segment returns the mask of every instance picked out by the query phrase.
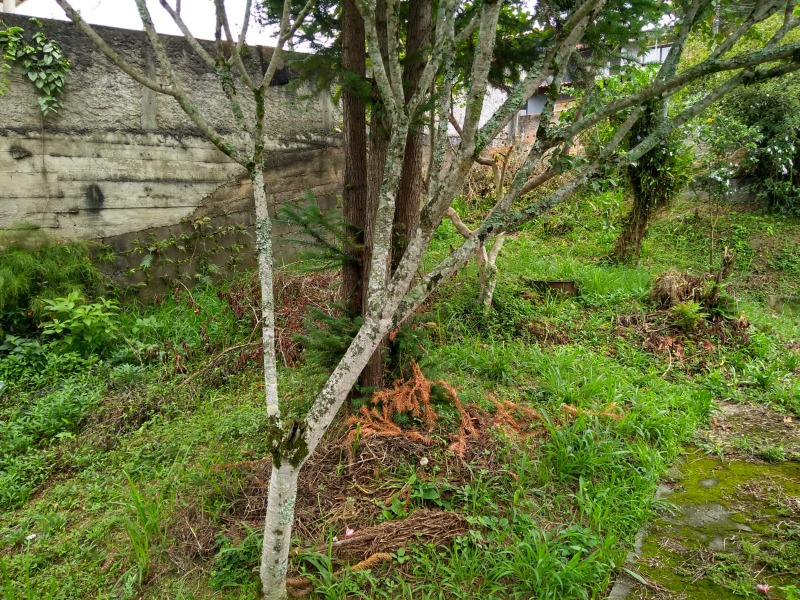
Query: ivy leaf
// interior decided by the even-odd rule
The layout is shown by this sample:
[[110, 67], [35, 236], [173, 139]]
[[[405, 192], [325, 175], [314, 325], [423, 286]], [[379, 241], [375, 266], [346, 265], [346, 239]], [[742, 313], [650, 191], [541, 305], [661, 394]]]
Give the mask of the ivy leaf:
[[32, 71], [28, 71], [27, 74], [28, 78], [33, 82], [35, 82], [36, 81], [38, 77], [38, 73]]

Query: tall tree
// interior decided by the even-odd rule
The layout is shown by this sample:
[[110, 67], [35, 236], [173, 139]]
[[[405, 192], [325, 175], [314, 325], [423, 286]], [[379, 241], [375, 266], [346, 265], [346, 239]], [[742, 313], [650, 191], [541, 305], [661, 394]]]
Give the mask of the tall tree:
[[[274, 305], [272, 282], [271, 224], [264, 185], [266, 131], [264, 98], [266, 87], [280, 64], [281, 49], [315, 3], [311, 0], [295, 17], [290, 0], [284, 2], [279, 42], [264, 76], [247, 71], [242, 61], [242, 51], [251, 5], [248, 1], [239, 38], [231, 36], [222, 0], [215, 0], [226, 40], [215, 57], [198, 43], [166, 0], [160, 2], [181, 27], [191, 46], [219, 76], [222, 89], [229, 96], [241, 138], [225, 139], [186, 95], [171, 64], [167, 49], [156, 33], [145, 0], [136, 0], [142, 21], [159, 60], [164, 80], [149, 77], [119, 55], [71, 7], [68, 0], [57, 0], [66, 12], [111, 61], [143, 85], [175, 99], [199, 129], [222, 152], [240, 162], [252, 178], [257, 217], [256, 242], [262, 297], [266, 410], [269, 416], [266, 434], [272, 445], [272, 464], [265, 521], [261, 574], [264, 597], [270, 600], [287, 598], [286, 579], [299, 471], [325, 435], [359, 375], [388, 333], [415, 311], [433, 290], [465, 264], [480, 246], [535, 219], [570, 196], [609, 163], [621, 169], [660, 144], [663, 138], [745, 83], [767, 80], [800, 71], [800, 43], [785, 42], [786, 34], [800, 26], [796, 0], [774, 0], [784, 14], [781, 28], [757, 48], [734, 53], [735, 42], [750, 31], [756, 20], [748, 18], [733, 27], [727, 39], [707, 59], [682, 71], [673, 70], [684, 50], [687, 37], [701, 22], [690, 15], [711, 9], [711, 0], [686, 0], [679, 7], [657, 0], [652, 3], [668, 10], [680, 26], [665, 65], [652, 84], [596, 108], [586, 107], [569, 123], [550, 118], [540, 126], [540, 135], [488, 215], [451, 254], [420, 274], [425, 252], [476, 158], [540, 86], [549, 81], [556, 92], [576, 51], [604, 19], [616, 19], [630, 0], [589, 0], [542, 3], [542, 7], [555, 6], [555, 17], [533, 8], [529, 32], [547, 42], [539, 57], [512, 87], [506, 100], [483, 126], [479, 122], [494, 56], [502, 0], [484, 0], [463, 26], [459, 20], [464, 11], [456, 0], [439, 0], [435, 7], [435, 33], [416, 91], [408, 97], [404, 86], [398, 7], [401, 0], [386, 0], [386, 20], [381, 21], [376, 0], [355, 0], [365, 26], [365, 40], [383, 113], [390, 126], [385, 161], [371, 233], [369, 266], [363, 321], [344, 355], [318, 392], [304, 419], [282, 420], [274, 348]], [[405, 251], [395, 269], [391, 272], [392, 238], [407, 139], [415, 118], [425, 104], [436, 104], [432, 176], [422, 202], [418, 227], [408, 235]], [[649, 134], [622, 153], [617, 149], [649, 103], [666, 99], [695, 81], [708, 82], [705, 91], [661, 119]], [[466, 109], [458, 144], [452, 145], [447, 129], [456, 78], [454, 49], [476, 35], [465, 86]], [[594, 158], [564, 163], [560, 158], [581, 133], [617, 113], [623, 118], [622, 124]], [[539, 167], [543, 164], [564, 177], [556, 188], [532, 201], [523, 195], [543, 182]], [[248, 105], [238, 100], [239, 91], [252, 97]], [[544, 114], [552, 116], [553, 93]]]
[[343, 0], [342, 5], [342, 52], [343, 88], [342, 98], [343, 128], [344, 179], [342, 199], [343, 215], [352, 244], [345, 249], [345, 256], [351, 256], [355, 259], [343, 261], [341, 295], [349, 310], [356, 315], [363, 311], [364, 234], [366, 227], [368, 192], [367, 167], [366, 107], [362, 84], [366, 76], [366, 51], [364, 22], [352, 0]]
[[[399, 264], [409, 239], [418, 226], [422, 197], [425, 185], [424, 172], [424, 153], [426, 142], [426, 111], [420, 110], [417, 114], [413, 115], [408, 134], [395, 215], [393, 235], [394, 239], [392, 263], [394, 270]], [[409, 0], [406, 33], [405, 63], [403, 74], [405, 101], [410, 101], [418, 89], [427, 61], [433, 25], [432, 20], [433, 0]]]

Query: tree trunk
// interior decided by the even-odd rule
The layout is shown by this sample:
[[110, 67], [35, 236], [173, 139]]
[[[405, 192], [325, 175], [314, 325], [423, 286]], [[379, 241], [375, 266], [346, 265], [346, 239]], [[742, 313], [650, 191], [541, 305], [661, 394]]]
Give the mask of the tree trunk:
[[[356, 259], [352, 262], [345, 261], [342, 267], [341, 298], [346, 307], [355, 314], [362, 313], [364, 285], [362, 285], [364, 262], [364, 248], [368, 192], [367, 177], [367, 153], [365, 101], [354, 86], [346, 86], [343, 95], [343, 150], [344, 156], [343, 217], [348, 226], [347, 235], [355, 243], [346, 245], [345, 252]], [[363, 78], [366, 74], [365, 24], [352, 0], [344, 0], [342, 8], [342, 55], [343, 67], [346, 72]]]
[[288, 559], [291, 541], [292, 525], [294, 519], [298, 478], [301, 466], [294, 467], [290, 464], [284, 463], [279, 467], [273, 464], [269, 487], [260, 572], [263, 592], [265, 600], [283, 600], [287, 599], [286, 577], [288, 569]]
[[[372, 246], [376, 212], [386, 163], [389, 141], [389, 126], [384, 117], [384, 112], [379, 99], [380, 95], [377, 89], [373, 89], [373, 98], [370, 123], [369, 140], [368, 185], [364, 244], [365, 248], [362, 275], [362, 288], [366, 291], [371, 266]], [[385, 345], [381, 343], [370, 359], [359, 378], [359, 385], [363, 388], [380, 389], [384, 387], [384, 365], [383, 354]], [[376, 21], [383, 57], [388, 55], [386, 32], [386, 0], [378, 0], [376, 4]]]
[[[256, 168], [251, 172], [256, 220], [256, 246], [261, 297], [262, 333], [265, 392], [268, 415], [276, 418], [279, 414], [277, 379], [277, 359], [275, 347], [275, 308], [273, 278], [272, 223], [262, 168]], [[263, 157], [259, 157], [259, 163], [263, 161]]]
[[[421, 112], [412, 121], [407, 140], [402, 173], [395, 213], [393, 236], [392, 270], [394, 271], [401, 260], [409, 239], [419, 225], [421, 199], [425, 189], [424, 168], [425, 124], [421, 117], [425, 114]], [[423, 72], [426, 66], [431, 37], [433, 0], [410, 0], [407, 27], [406, 62], [403, 73], [405, 98], [407, 103], [417, 90]]]
[[626, 218], [623, 230], [616, 241], [614, 251], [614, 257], [621, 262], [627, 261], [634, 258], [638, 258], [641, 252], [642, 241], [645, 237], [650, 218], [649, 202], [641, 200], [641, 196], [634, 195], [634, 204], [630, 212]]

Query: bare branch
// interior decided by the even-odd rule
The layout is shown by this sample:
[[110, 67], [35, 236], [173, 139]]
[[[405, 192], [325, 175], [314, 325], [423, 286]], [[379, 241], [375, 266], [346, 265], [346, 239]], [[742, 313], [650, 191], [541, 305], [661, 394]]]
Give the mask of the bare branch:
[[249, 27], [251, 16], [252, 4], [252, 0], [247, 0], [241, 28], [235, 51], [237, 56], [241, 56], [241, 52], [243, 48]]
[[166, 0], [159, 0], [162, 7], [166, 10], [187, 40], [190, 45], [205, 63], [212, 69], [216, 69], [216, 64], [212, 56], [207, 52], [193, 35], [180, 16], [179, 12], [173, 9]]
[[140, 84], [148, 88], [160, 93], [171, 95], [172, 91], [170, 85], [165, 85], [147, 76], [124, 59], [99, 36], [94, 30], [69, 3], [68, 0], [55, 0], [62, 9], [67, 17], [71, 19], [76, 25], [95, 45], [103, 54], [107, 59]]
[[373, 73], [384, 105], [392, 118], [400, 110], [402, 101], [396, 98], [384, 64], [384, 57], [382, 56], [374, 11], [371, 11], [369, 5], [366, 0], [354, 0], [365, 23], [368, 51], [372, 64]]
[[446, 215], [451, 221], [457, 230], [463, 237], [468, 238], [472, 235], [473, 231], [462, 221], [457, 211], [451, 207], [449, 207], [446, 213]]
[[[724, 56], [742, 37], [746, 33], [757, 23], [767, 18], [778, 10], [781, 0], [773, 0], [763, 3], [757, 3], [753, 10], [744, 22], [715, 49], [709, 57], [713, 59]], [[787, 12], [791, 14], [794, 1], [787, 2]]]
[[295, 20], [285, 33], [281, 34], [281, 39], [284, 43], [292, 37], [303, 22], [310, 11], [316, 3], [317, 0], [308, 0], [307, 2], [298, 14]]
[[388, 63], [390, 76], [390, 81], [398, 106], [403, 106], [405, 102], [402, 77], [403, 70], [400, 64], [399, 35], [399, 4], [398, 0], [386, 0], [387, 10], [387, 35], [388, 55], [386, 59]]
[[226, 141], [202, 115], [187, 95], [175, 73], [173, 66], [160, 37], [156, 31], [145, 0], [135, 0], [143, 25], [160, 64], [171, 84], [169, 93], [178, 103], [187, 115], [200, 130], [206, 138], [226, 154], [244, 166], [248, 161], [230, 142]]
[[[241, 52], [243, 41], [243, 35], [237, 40], [233, 39], [223, 0], [214, 0], [217, 19], [217, 35], [218, 57], [221, 66], [225, 60], [224, 49], [219, 38], [220, 28], [224, 31], [227, 40], [230, 45], [231, 51], [231, 55], [228, 62], [234, 66], [247, 87], [252, 89], [254, 84], [251, 77], [243, 63], [241, 57]], [[245, 12], [245, 20], [243, 26], [243, 32], [246, 32], [247, 26], [249, 22], [249, 15], [251, 0], [248, 0]]]
[[671, 47], [665, 60], [662, 64], [656, 79], [665, 79], [671, 76], [676, 72], [684, 50], [685, 45], [701, 12], [711, 3], [711, 0], [693, 0], [684, 17], [683, 22], [678, 34]]
[[454, 45], [457, 45], [466, 41], [474, 32], [477, 28], [480, 22], [481, 16], [481, 12], [477, 12], [472, 18], [465, 28], [460, 31], [455, 37], [454, 41]]
[[486, 91], [489, 71], [494, 48], [498, 20], [502, 4], [501, 0], [495, 0], [491, 2], [485, 2], [481, 8], [481, 17], [478, 43], [473, 61], [469, 87], [466, 96], [465, 114], [461, 144], [461, 151], [463, 155], [472, 154], [475, 147], [475, 134], [478, 127]]
[[[496, 162], [490, 157], [486, 155], [482, 154], [475, 158], [475, 162], [482, 165], [487, 166], [496, 166]], [[456, 131], [459, 136], [463, 136], [463, 130], [457, 120], [454, 114], [451, 111], [449, 114], [449, 121]]]
[[455, 21], [455, 0], [440, 1], [437, 17], [436, 36], [430, 58], [427, 62], [416, 91], [408, 104], [408, 114], [414, 114], [425, 96], [430, 91], [437, 73], [445, 56], [453, 51], [452, 27], [450, 21]]
[[285, 0], [280, 25], [278, 43], [274, 49], [264, 77], [259, 87], [262, 95], [266, 89], [271, 83], [279, 63], [282, 59], [283, 51], [285, 43], [293, 36], [302, 23], [309, 12], [316, 2], [316, 0], [308, 0], [298, 15], [294, 22], [290, 23], [290, 11], [291, 5], [290, 0]]
[[538, 67], [532, 69], [528, 76], [515, 86], [504, 103], [497, 109], [492, 117], [478, 132], [475, 151], [480, 151], [484, 145], [496, 137], [502, 128], [547, 79], [553, 75], [553, 65], [561, 65], [567, 56], [574, 51], [577, 44], [582, 37], [590, 21], [593, 14], [602, 9], [608, 0], [587, 0], [570, 17], [564, 27], [559, 33], [559, 40], [543, 59]]

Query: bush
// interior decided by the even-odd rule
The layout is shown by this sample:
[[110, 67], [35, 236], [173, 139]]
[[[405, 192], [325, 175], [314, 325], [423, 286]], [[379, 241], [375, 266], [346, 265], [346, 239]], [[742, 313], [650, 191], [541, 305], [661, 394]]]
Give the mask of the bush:
[[58, 344], [87, 356], [94, 353], [100, 353], [114, 342], [118, 334], [118, 321], [119, 305], [114, 301], [100, 297], [97, 302], [89, 303], [78, 291], [73, 291], [66, 297], [43, 301], [43, 314], [45, 319], [42, 324], [42, 335], [57, 340]]
[[724, 100], [711, 116], [703, 134], [704, 140], [719, 159], [732, 161], [737, 176], [750, 179], [749, 188], [769, 209], [790, 214], [800, 215], [800, 76], [794, 75], [780, 80], [744, 87]]
[[86, 242], [61, 243], [33, 227], [12, 232], [1, 232], [0, 237], [0, 314], [0, 333], [26, 334], [35, 330], [36, 322], [35, 302], [37, 298], [53, 298], [66, 295], [76, 290], [89, 297], [104, 292], [103, 277], [90, 258], [92, 247]]

